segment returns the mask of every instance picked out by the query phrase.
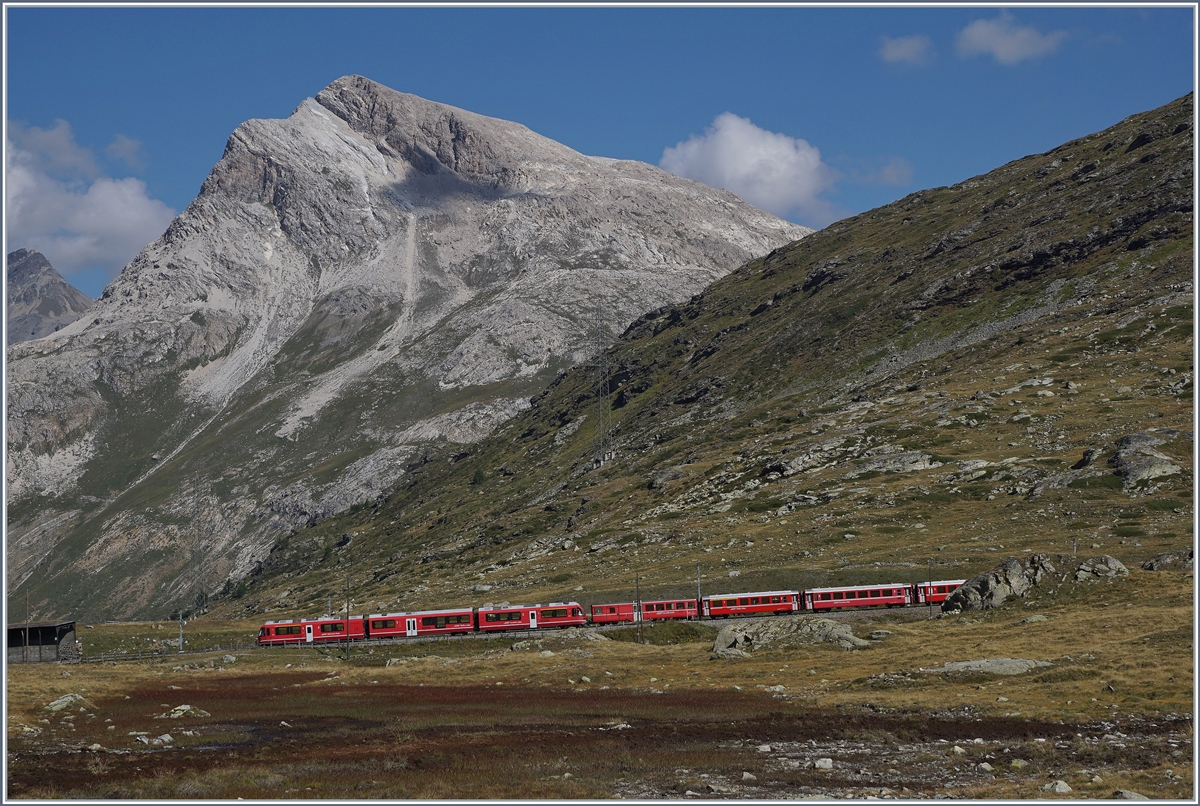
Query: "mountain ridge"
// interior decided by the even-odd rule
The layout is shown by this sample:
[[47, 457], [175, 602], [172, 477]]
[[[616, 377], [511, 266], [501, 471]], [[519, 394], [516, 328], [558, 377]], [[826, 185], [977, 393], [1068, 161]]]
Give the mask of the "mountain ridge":
[[[527, 398], [560, 370], [583, 360], [643, 311], [688, 296], [751, 257], [810, 232], [750, 207], [734, 196], [639, 163], [590, 159], [517, 125], [404, 95], [360, 77], [347, 76], [301, 103], [287, 120], [249, 120], [235, 130], [195, 201], [109, 285], [89, 317], [34, 345], [9, 348], [10, 593], [33, 573], [60, 580], [46, 590], [83, 590], [76, 607], [113, 596], [127, 615], [166, 597], [189, 597], [246, 571], [281, 535], [380, 496], [426, 443], [476, 439], [528, 405]], [[102, 593], [89, 580], [106, 578], [117, 567], [128, 581]], [[185, 570], [204, 559], [204, 579]]]

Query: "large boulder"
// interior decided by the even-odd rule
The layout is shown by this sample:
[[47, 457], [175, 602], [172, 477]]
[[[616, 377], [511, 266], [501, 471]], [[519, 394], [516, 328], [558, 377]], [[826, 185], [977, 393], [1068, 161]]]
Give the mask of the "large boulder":
[[996, 608], [1011, 598], [1024, 598], [1032, 589], [1046, 581], [1061, 583], [1069, 581], [1079, 583], [1129, 575], [1125, 565], [1109, 554], [1080, 559], [1069, 555], [1057, 555], [1053, 565], [1048, 555], [1038, 553], [1022, 561], [1016, 558], [1009, 558], [991, 570], [970, 579], [948, 596], [942, 605], [942, 612], [947, 613]]
[[1120, 561], [1109, 555], [1100, 555], [1102, 556], [1088, 558], [1080, 562], [1074, 572], [1073, 579], [1078, 582], [1105, 578], [1110, 579], [1120, 576], [1128, 576], [1128, 570]]
[[724, 659], [745, 657], [751, 652], [768, 648], [776, 649], [824, 643], [834, 643], [845, 649], [854, 649], [870, 645], [869, 641], [856, 637], [850, 626], [830, 619], [810, 616], [803, 616], [746, 623], [731, 624], [722, 628], [715, 639], [711, 659]]
[[1191, 570], [1194, 566], [1194, 550], [1158, 553], [1141, 564], [1142, 569], [1151, 571], [1172, 570]]
[[1109, 462], [1121, 478], [1124, 487], [1127, 491], [1139, 483], [1157, 478], [1182, 473], [1181, 467], [1173, 462], [1169, 456], [1154, 449], [1165, 440], [1153, 435], [1144, 433], [1134, 433], [1123, 437], [1117, 444], [1118, 450]]
[[1011, 597], [1021, 598], [1032, 588], [1045, 578], [1055, 573], [1055, 569], [1046, 555], [1038, 553], [1032, 555], [1024, 561], [1014, 558], [1009, 558], [993, 569], [970, 579], [948, 596], [942, 605], [942, 612], [951, 613], [963, 611], [995, 608]]

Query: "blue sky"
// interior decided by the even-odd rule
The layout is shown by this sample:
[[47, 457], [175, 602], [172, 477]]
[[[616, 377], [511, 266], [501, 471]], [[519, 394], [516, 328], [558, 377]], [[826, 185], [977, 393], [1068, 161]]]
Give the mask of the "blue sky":
[[287, 117], [299, 103], [342, 75], [361, 74], [395, 89], [488, 115], [513, 120], [586, 154], [641, 160], [738, 192], [754, 204], [815, 228], [929, 187], [955, 183], [1171, 101], [1194, 89], [1194, 23], [1192, 7], [1048, 8], [968, 5], [954, 8], [781, 7], [747, 8], [44, 8], [8, 6], [6, 11], [6, 250], [38, 248], [83, 292], [93, 296], [194, 197], [234, 128], [247, 119]]

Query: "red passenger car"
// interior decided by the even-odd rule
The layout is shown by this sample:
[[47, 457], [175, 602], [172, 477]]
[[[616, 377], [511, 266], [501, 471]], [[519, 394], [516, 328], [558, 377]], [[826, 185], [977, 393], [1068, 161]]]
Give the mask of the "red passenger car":
[[[642, 620], [675, 619], [697, 618], [697, 608], [695, 599], [679, 600], [642, 601]], [[591, 609], [591, 622], [594, 624], [634, 622], [634, 602], [594, 605]]]
[[403, 613], [376, 614], [366, 617], [368, 638], [383, 638], [470, 633], [474, 631], [475, 622], [473, 609], [468, 608], [449, 609]]
[[793, 590], [729, 594], [702, 597], [702, 614], [709, 618], [761, 614], [784, 614], [801, 610], [800, 592]]
[[316, 619], [301, 619], [286, 621], [268, 621], [261, 627], [257, 642], [260, 646], [331, 642], [362, 639], [365, 635], [363, 619], [354, 617], [346, 618], [329, 616]]
[[634, 602], [615, 603], [592, 605], [591, 610], [591, 623], [598, 624], [634, 622]]
[[956, 589], [967, 580], [947, 580], [917, 583], [915, 587], [915, 602], [922, 604], [935, 603], [941, 603]]
[[913, 600], [913, 586], [906, 583], [886, 583], [878, 585], [871, 585], [809, 589], [804, 592], [804, 608], [811, 611], [856, 607], [886, 606], [893, 607], [911, 604]]
[[581, 605], [577, 602], [559, 603], [551, 603], [547, 605], [510, 605], [495, 607], [480, 607], [477, 612], [477, 629], [482, 632], [490, 632], [514, 630], [524, 630], [586, 626], [587, 620]]

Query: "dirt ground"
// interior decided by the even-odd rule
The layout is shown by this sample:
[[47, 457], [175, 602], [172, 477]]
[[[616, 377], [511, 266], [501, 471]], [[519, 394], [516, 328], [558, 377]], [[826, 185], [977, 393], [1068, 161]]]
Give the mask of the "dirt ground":
[[[214, 659], [179, 667], [141, 665], [120, 686], [105, 686], [99, 675], [118, 673], [116, 667], [76, 667], [73, 680], [59, 683], [92, 692], [60, 712], [9, 710], [8, 798], [553, 798], [786, 799], [807, 797], [956, 798], [1108, 798], [1127, 788], [1154, 798], [1191, 798], [1192, 722], [1188, 714], [1151, 719], [1129, 716], [1073, 723], [982, 715], [969, 705], [921, 714], [860, 704], [815, 707], [768, 688], [659, 688], [664, 684], [599, 686], [606, 671], [549, 686], [511, 678], [528, 668], [498, 668], [509, 679], [463, 685], [433, 685], [436, 674], [414, 674], [415, 663], [351, 668], [327, 655], [277, 650], [233, 664]], [[595, 662], [594, 651], [561, 648], [521, 653], [546, 662]], [[394, 673], [403, 667], [407, 679], [431, 679], [430, 683], [398, 682]], [[1060, 780], [1068, 791], [1046, 790]], [[435, 664], [461, 665], [434, 655]]]

